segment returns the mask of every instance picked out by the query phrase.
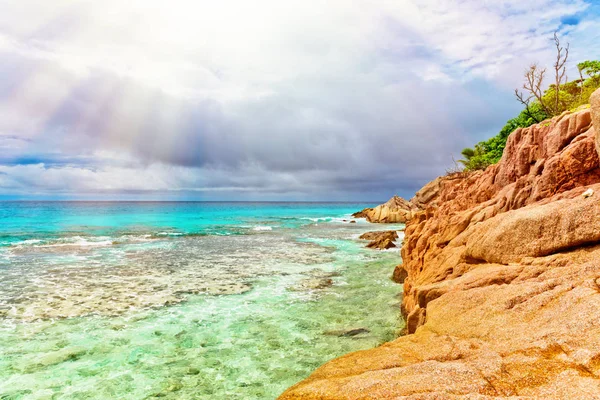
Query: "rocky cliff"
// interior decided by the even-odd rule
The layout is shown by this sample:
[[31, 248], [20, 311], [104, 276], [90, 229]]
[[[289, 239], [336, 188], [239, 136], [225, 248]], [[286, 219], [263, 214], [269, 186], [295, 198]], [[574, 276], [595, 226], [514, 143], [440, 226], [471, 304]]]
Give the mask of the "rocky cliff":
[[600, 399], [600, 161], [600, 94], [599, 90], [592, 98], [592, 108], [564, 114], [549, 121], [513, 132], [509, 138], [502, 161], [484, 171], [439, 178], [424, 187], [411, 202], [421, 208], [407, 224], [402, 252], [404, 270], [408, 276], [405, 280], [402, 310], [407, 320], [408, 335], [374, 349], [350, 354], [325, 364], [306, 380], [289, 389], [281, 399], [494, 399], [498, 398], [545, 399]]

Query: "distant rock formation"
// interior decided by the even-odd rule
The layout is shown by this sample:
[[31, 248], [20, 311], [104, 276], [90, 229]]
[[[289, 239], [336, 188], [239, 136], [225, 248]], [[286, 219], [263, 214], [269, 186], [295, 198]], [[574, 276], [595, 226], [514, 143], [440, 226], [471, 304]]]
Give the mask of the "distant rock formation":
[[367, 218], [369, 212], [372, 212], [373, 209], [371, 208], [366, 208], [361, 211], [352, 214], [352, 217], [357, 218]]
[[354, 214], [353, 217], [358, 218], [366, 218], [368, 222], [375, 223], [405, 223], [412, 218], [415, 212], [420, 209], [410, 202], [396, 195], [387, 202], [374, 208], [367, 208]]
[[567, 113], [528, 128], [518, 129], [510, 135], [501, 162], [482, 171], [439, 178], [420, 190], [411, 202], [421, 208], [407, 224], [402, 252], [403, 263], [395, 275], [404, 282], [402, 312], [406, 316], [408, 335], [374, 349], [353, 353], [331, 361], [282, 395], [280, 399], [500, 399], [600, 399], [600, 150], [600, 90], [592, 96], [591, 109]]

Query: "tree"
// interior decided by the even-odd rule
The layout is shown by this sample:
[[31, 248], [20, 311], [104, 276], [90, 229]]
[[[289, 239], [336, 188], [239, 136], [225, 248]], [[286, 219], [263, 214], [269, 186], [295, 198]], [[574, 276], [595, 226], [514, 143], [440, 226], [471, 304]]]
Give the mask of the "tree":
[[[464, 165], [466, 171], [484, 169], [488, 166], [497, 163], [502, 157], [509, 135], [518, 128], [525, 128], [554, 116], [559, 115], [566, 110], [575, 110], [589, 103], [592, 93], [600, 87], [600, 60], [592, 61], [585, 61], [578, 64], [579, 78], [569, 82], [566, 71], [570, 48], [568, 43], [563, 47], [556, 31], [552, 37], [556, 48], [556, 59], [554, 65], [554, 82], [547, 87], [544, 81], [547, 72], [546, 68], [541, 67], [536, 64], [531, 64], [524, 74], [524, 82], [521, 88], [514, 91], [516, 98], [525, 108], [516, 118], [510, 119], [497, 135], [487, 140], [479, 142], [472, 148], [463, 149], [462, 154], [464, 159], [458, 161]], [[584, 79], [584, 74], [589, 77]]]
[[[569, 94], [563, 93], [564, 86], [567, 82], [566, 67], [569, 55], [570, 46], [567, 42], [566, 48], [562, 46], [559, 37], [555, 31], [553, 38], [556, 49], [556, 60], [554, 64], [554, 83], [548, 90], [544, 90], [544, 80], [547, 70], [538, 66], [537, 64], [533, 64], [526, 70], [524, 75], [525, 81], [522, 87], [523, 91], [515, 90], [515, 95], [518, 101], [525, 106], [525, 113], [531, 117], [535, 122], [539, 122], [530, 108], [533, 101], [538, 102], [546, 115], [557, 115], [565, 110], [565, 104], [570, 102]], [[596, 71], [592, 65], [590, 71]]]
[[600, 85], [600, 61], [584, 61], [577, 65], [580, 75], [580, 76], [583, 81], [583, 77], [582, 72], [589, 76], [592, 80], [595, 86]]
[[557, 115], [562, 111], [560, 107], [560, 95], [561, 87], [562, 83], [567, 81], [566, 72], [566, 64], [568, 59], [569, 53], [569, 44], [568, 42], [566, 48], [563, 48], [560, 43], [560, 39], [555, 31], [553, 37], [557, 51], [555, 65], [554, 63], [555, 75], [555, 99], [554, 114]]
[[464, 165], [466, 170], [473, 170], [484, 169], [488, 166], [497, 163], [501, 158], [509, 135], [518, 128], [532, 126], [534, 123], [544, 121], [548, 116], [543, 110], [538, 102], [534, 101], [531, 105], [529, 111], [524, 110], [516, 117], [506, 122], [506, 124], [496, 136], [484, 141], [477, 143], [474, 148], [464, 148], [461, 153], [464, 158], [458, 161]]
[[461, 151], [461, 155], [465, 158], [464, 159], [458, 160], [467, 170], [471, 169], [471, 160], [475, 155], [475, 151], [471, 148], [466, 148]]
[[583, 100], [584, 96], [584, 92], [585, 92], [584, 88], [585, 84], [585, 80], [583, 76], [583, 72], [584, 68], [583, 63], [579, 63], [577, 66], [580, 78], [579, 83], [580, 87], [580, 91], [579, 96], [580, 102]]
[[525, 82], [522, 87], [528, 94], [525, 94], [517, 89], [515, 89], [515, 95], [518, 101], [522, 103], [525, 107], [525, 111], [530, 117], [534, 118], [530, 108], [531, 104], [534, 99], [538, 102], [546, 114], [551, 115], [549, 108], [545, 103], [544, 98], [544, 92], [543, 88], [544, 78], [546, 72], [546, 68], [541, 68], [536, 64], [531, 64], [529, 68], [525, 72], [524, 76], [525, 78]]
[[470, 160], [474, 155], [475, 153], [473, 149], [471, 148], [466, 148], [462, 150], [461, 153], [466, 159], [466, 160]]

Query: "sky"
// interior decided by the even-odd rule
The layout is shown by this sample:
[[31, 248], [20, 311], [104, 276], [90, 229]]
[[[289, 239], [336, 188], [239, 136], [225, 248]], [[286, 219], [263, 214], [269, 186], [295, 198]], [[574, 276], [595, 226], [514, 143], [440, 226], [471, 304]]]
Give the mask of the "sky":
[[54, 0], [0, 0], [0, 199], [153, 200], [214, 200], [383, 201], [395, 194], [409, 198], [425, 183], [452, 168], [462, 149], [496, 134], [521, 108], [512, 91], [521, 84], [523, 72], [532, 61], [551, 68], [554, 56], [551, 39], [555, 30], [571, 47], [570, 73], [573, 77], [576, 62], [600, 58], [600, 2], [595, 0], [298, 0], [211, 1], [197, 0], [110, 0], [96, 1]]

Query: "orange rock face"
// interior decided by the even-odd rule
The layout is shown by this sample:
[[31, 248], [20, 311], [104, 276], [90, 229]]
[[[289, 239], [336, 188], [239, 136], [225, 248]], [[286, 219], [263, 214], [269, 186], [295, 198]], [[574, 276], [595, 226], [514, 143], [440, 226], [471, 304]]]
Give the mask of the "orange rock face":
[[387, 202], [374, 208], [368, 208], [354, 214], [353, 217], [360, 218], [366, 218], [368, 222], [377, 223], [405, 223], [412, 218], [415, 212], [419, 210], [414, 204], [398, 196], [395, 196]]
[[505, 398], [542, 399], [600, 399], [600, 164], [596, 145], [600, 132], [600, 91], [593, 96], [591, 109], [567, 114], [528, 128], [515, 130], [510, 136], [501, 162], [483, 171], [440, 178], [425, 186], [411, 202], [423, 208], [407, 223], [402, 251], [403, 267], [406, 272], [402, 310], [407, 320], [408, 335], [375, 349], [350, 354], [325, 364], [306, 380], [289, 389], [281, 399], [489, 399]]

